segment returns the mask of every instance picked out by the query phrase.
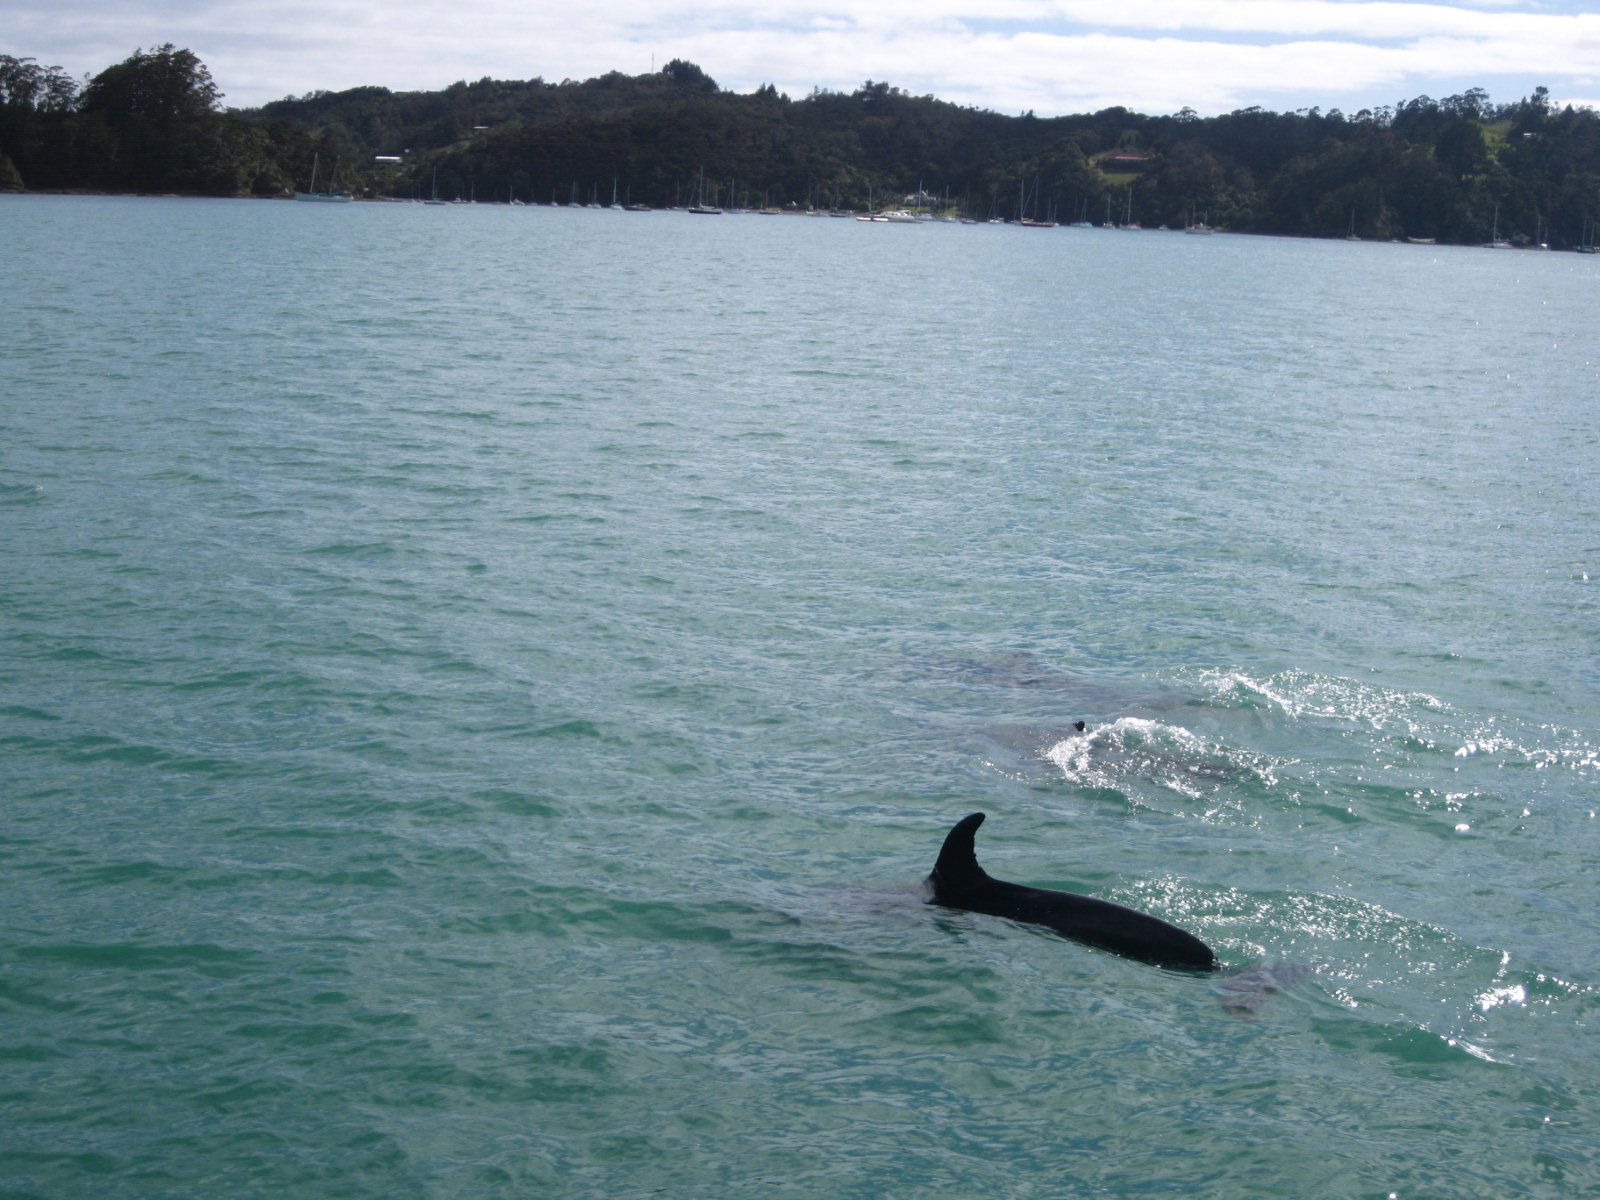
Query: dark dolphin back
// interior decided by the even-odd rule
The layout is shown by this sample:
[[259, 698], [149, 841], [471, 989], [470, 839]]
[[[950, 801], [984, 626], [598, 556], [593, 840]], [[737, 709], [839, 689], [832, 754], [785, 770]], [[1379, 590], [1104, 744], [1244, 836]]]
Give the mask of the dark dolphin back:
[[962, 819], [951, 829], [944, 842], [929, 879], [936, 900], [942, 895], [961, 892], [990, 879], [976, 861], [974, 841], [976, 831], [986, 818], [984, 812], [975, 812]]
[[1065, 937], [1168, 968], [1214, 970], [1217, 962], [1211, 949], [1192, 934], [1151, 915], [1104, 900], [1074, 893], [1029, 887], [992, 878], [976, 863], [974, 837], [986, 814], [977, 811], [960, 820], [947, 835], [928, 881], [935, 904], [1047, 926]]

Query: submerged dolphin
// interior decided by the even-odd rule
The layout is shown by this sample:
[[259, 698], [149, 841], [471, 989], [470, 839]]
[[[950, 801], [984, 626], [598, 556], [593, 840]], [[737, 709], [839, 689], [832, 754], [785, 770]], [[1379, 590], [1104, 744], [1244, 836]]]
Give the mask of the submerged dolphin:
[[932, 904], [1043, 925], [1063, 936], [1155, 965], [1208, 972], [1218, 967], [1213, 951], [1195, 936], [1155, 917], [1107, 901], [1067, 892], [1034, 888], [991, 878], [975, 861], [974, 834], [986, 815], [977, 811], [960, 820], [947, 835], [929, 880]]

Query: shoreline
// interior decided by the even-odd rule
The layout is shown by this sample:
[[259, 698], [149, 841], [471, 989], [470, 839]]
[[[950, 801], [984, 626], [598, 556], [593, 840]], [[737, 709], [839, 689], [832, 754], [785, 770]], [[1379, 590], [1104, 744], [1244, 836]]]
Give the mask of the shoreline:
[[[262, 195], [247, 193], [228, 194], [128, 191], [65, 188], [59, 189], [23, 189], [0, 190], [0, 197], [47, 196], [85, 198], [131, 198], [230, 201], [294, 202], [296, 198], [293, 193]], [[1530, 244], [1513, 244], [1507, 247], [1494, 247], [1479, 242], [1414, 241], [1408, 238], [1372, 239], [1352, 239], [1359, 244], [1410, 246], [1419, 249], [1509, 249], [1517, 251], [1592, 254], [1592, 250], [1576, 246], [1553, 247]], [[1209, 234], [1237, 237], [1281, 238], [1299, 241], [1332, 242], [1353, 240], [1345, 236], [1303, 234], [1212, 228]], [[449, 202], [450, 207], [586, 209], [587, 205], [570, 205], [531, 203], [515, 205], [494, 201]], [[423, 202], [407, 198], [386, 196], [352, 196], [350, 203], [409, 206]], [[1129, 230], [1119, 227], [1095, 226], [1086, 232], [1187, 233], [1182, 228]], [[671, 208], [652, 209], [651, 212], [672, 212]], [[1076, 229], [1069, 225], [1061, 225], [1061, 229]], [[1016, 226], [1016, 222], [1004, 222], [1009, 226]], [[979, 225], [992, 224], [983, 220]]]

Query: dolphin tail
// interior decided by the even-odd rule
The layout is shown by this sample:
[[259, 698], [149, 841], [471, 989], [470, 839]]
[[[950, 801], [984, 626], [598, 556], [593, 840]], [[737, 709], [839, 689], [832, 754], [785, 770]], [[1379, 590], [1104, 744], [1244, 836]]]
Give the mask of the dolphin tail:
[[946, 837], [930, 878], [936, 897], [943, 891], [964, 889], [989, 878], [976, 861], [974, 843], [975, 832], [985, 819], [984, 812], [975, 812], [965, 817], [954, 826]]

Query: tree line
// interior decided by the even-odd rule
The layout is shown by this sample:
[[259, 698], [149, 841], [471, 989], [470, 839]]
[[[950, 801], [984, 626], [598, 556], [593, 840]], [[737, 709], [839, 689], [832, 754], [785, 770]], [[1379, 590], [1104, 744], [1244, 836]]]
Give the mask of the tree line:
[[169, 44], [135, 54], [82, 83], [31, 59], [0, 56], [0, 188], [271, 196], [307, 187], [316, 160], [322, 184], [368, 196], [574, 203], [621, 201], [666, 207], [714, 197], [726, 205], [859, 209], [903, 203], [905, 196], [975, 218], [1135, 221], [1175, 226], [1198, 220], [1240, 231], [1309, 236], [1411, 237], [1474, 244], [1497, 232], [1514, 243], [1590, 244], [1600, 207], [1600, 113], [1551, 104], [1546, 90], [1496, 106], [1480, 88], [1440, 100], [1425, 96], [1349, 115], [1315, 108], [1283, 113], [1252, 107], [1217, 117], [1141, 115], [1119, 107], [1064, 117], [1011, 116], [916, 95], [871, 79], [851, 92], [819, 90], [795, 100], [768, 85], [747, 94], [724, 90], [698, 66], [678, 59], [647, 75], [608, 74], [586, 81], [462, 81], [437, 91], [397, 92], [374, 86], [288, 97], [253, 109], [224, 110], [211, 74], [194, 54]]

